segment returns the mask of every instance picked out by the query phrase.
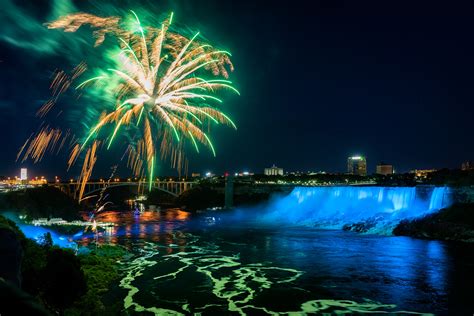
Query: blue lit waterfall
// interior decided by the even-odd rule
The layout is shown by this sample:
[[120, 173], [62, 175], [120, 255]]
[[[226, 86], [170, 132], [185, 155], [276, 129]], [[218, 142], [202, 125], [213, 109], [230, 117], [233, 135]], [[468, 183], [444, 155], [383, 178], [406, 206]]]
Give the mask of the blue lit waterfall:
[[267, 211], [260, 219], [263, 222], [279, 224], [320, 226], [326, 228], [340, 228], [346, 224], [368, 221], [376, 221], [385, 227], [396, 224], [403, 219], [419, 217], [451, 205], [450, 190], [446, 187], [364, 187], [342, 186], [340, 187], [296, 187], [288, 196], [275, 198], [269, 205]]

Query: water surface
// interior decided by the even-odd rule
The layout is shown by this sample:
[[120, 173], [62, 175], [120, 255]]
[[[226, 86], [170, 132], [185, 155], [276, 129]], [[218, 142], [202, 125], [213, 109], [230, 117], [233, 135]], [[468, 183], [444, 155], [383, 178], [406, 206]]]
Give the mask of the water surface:
[[[398, 312], [446, 314], [472, 314], [474, 307], [468, 280], [474, 279], [474, 246], [467, 244], [420, 240], [411, 238], [359, 234], [337, 230], [322, 230], [309, 227], [268, 226], [229, 219], [217, 213], [194, 215], [177, 209], [158, 212], [144, 212], [138, 216], [130, 212], [104, 212], [98, 216], [98, 220], [117, 223], [117, 227], [98, 236], [98, 242], [121, 244], [132, 250], [137, 255], [123, 264], [124, 276], [109, 299], [121, 299], [130, 312], [201, 314], [232, 313], [238, 314], [313, 313]], [[86, 235], [78, 242], [87, 244], [94, 240], [94, 236]]]

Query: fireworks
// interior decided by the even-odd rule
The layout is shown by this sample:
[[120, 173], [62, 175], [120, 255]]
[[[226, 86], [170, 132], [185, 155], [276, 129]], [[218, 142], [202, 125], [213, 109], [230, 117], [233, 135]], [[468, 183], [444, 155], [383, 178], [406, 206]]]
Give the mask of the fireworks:
[[[118, 136], [122, 134], [132, 140], [127, 149], [129, 157], [128, 164], [136, 175], [141, 175], [146, 170], [151, 188], [155, 165], [158, 159], [173, 156], [181, 162], [182, 152], [187, 142], [199, 153], [199, 144], [206, 146], [216, 155], [214, 147], [209, 136], [206, 132], [211, 123], [222, 123], [237, 128], [230, 118], [217, 107], [223, 101], [215, 95], [217, 90], [226, 89], [239, 94], [228, 79], [228, 69], [232, 72], [233, 68], [228, 51], [214, 49], [211, 45], [198, 41], [199, 33], [189, 38], [170, 30], [173, 17], [172, 14], [162, 22], [159, 28], [143, 27], [137, 15], [131, 10], [132, 22], [128, 23], [117, 17], [103, 18], [88, 14], [80, 13], [67, 16], [48, 24], [48, 28], [61, 28], [68, 32], [76, 32], [82, 25], [87, 24], [94, 28], [95, 46], [102, 45], [107, 34], [116, 38], [119, 48], [114, 54], [114, 67], [96, 70], [97, 75], [91, 76], [75, 86], [77, 92], [87, 94], [95, 90], [102, 91], [103, 107], [97, 109], [100, 114], [90, 126], [85, 135], [73, 144], [69, 162], [70, 167], [82, 152], [86, 152], [81, 179], [84, 184], [89, 178], [97, 157], [97, 152], [100, 146], [111, 149]], [[87, 73], [85, 64], [81, 64], [74, 69], [72, 76], [68, 76], [63, 72], [58, 72], [52, 83], [53, 97], [38, 111], [38, 115], [43, 116], [52, 108], [59, 95], [65, 92], [74, 80], [81, 75]], [[24, 156], [32, 155], [36, 160], [43, 155], [47, 148], [57, 143], [60, 135], [42, 130], [42, 134], [34, 137]], [[214, 75], [213, 79], [204, 78], [209, 74]]]

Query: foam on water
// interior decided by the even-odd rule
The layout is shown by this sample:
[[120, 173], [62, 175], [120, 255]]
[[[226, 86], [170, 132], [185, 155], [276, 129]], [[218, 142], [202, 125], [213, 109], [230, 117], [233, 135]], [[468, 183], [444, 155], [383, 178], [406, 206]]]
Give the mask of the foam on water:
[[[299, 288], [296, 282], [305, 272], [299, 270], [273, 265], [269, 262], [243, 263], [238, 253], [228, 253], [215, 244], [200, 241], [198, 236], [186, 234], [187, 245], [179, 251], [175, 252], [167, 245], [148, 243], [140, 247], [140, 255], [129, 262], [123, 262], [124, 275], [119, 286], [125, 290], [124, 307], [128, 312], [146, 312], [158, 315], [215, 314], [234, 313], [238, 315], [251, 315], [256, 313], [264, 315], [302, 315], [318, 313], [339, 314], [368, 313], [420, 314], [412, 311], [399, 311], [396, 304], [384, 304], [369, 300], [358, 302], [350, 300], [324, 299], [315, 299], [301, 302], [298, 309], [289, 311], [275, 310], [276, 306], [263, 305], [259, 297], [271, 291], [294, 293], [300, 291], [308, 293], [305, 289]], [[167, 298], [166, 294], [173, 291], [173, 285], [176, 281], [188, 288], [188, 292], [180, 291], [180, 295], [173, 299]], [[200, 279], [195, 275], [202, 275], [201, 284], [192, 284]], [[148, 291], [141, 290], [145, 283]], [[161, 288], [163, 292], [153, 293]], [[147, 292], [155, 295], [151, 298]], [[201, 296], [201, 300], [195, 298]]]

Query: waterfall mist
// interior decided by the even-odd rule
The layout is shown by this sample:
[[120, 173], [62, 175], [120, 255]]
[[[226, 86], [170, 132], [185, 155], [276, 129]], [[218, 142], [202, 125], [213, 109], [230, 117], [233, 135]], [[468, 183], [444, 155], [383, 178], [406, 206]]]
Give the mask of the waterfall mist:
[[287, 196], [274, 198], [265, 208], [266, 210], [257, 218], [261, 223], [281, 225], [306, 225], [324, 228], [332, 228], [339, 229], [348, 224], [367, 222], [373, 223], [371, 232], [388, 232], [390, 228], [394, 226], [404, 219], [420, 217], [451, 205], [450, 189], [446, 187], [364, 187], [343, 186], [339, 187], [297, 187]]

